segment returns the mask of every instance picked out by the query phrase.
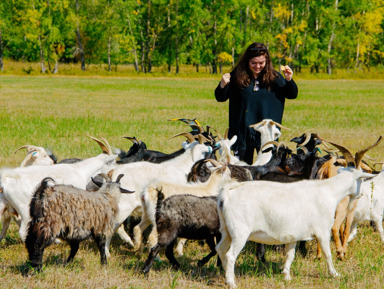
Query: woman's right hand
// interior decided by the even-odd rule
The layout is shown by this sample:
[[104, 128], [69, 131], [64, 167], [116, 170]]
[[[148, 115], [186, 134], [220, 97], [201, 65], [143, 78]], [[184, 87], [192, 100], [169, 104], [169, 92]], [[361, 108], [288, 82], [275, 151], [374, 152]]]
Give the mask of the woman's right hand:
[[223, 88], [227, 85], [230, 81], [231, 76], [230, 73], [227, 73], [223, 75], [221, 80], [220, 83], [220, 87]]

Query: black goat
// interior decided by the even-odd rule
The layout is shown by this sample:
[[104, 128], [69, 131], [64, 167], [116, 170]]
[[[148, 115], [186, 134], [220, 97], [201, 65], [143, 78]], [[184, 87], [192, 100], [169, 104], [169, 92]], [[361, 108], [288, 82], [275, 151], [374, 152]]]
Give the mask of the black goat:
[[143, 268], [144, 274], [149, 272], [153, 262], [160, 250], [165, 249], [166, 256], [174, 268], [179, 268], [180, 266], [173, 253], [173, 247], [178, 237], [187, 239], [198, 240], [205, 240], [210, 247], [211, 251], [208, 255], [198, 262], [198, 266], [200, 267], [207, 263], [216, 253], [215, 246], [215, 238], [218, 243], [221, 237], [219, 230], [220, 226], [219, 218], [217, 210], [217, 197], [198, 197], [191, 195], [175, 195], [170, 197], [163, 201], [164, 196], [159, 189], [156, 212], [156, 222], [158, 237], [158, 242], [151, 250]]

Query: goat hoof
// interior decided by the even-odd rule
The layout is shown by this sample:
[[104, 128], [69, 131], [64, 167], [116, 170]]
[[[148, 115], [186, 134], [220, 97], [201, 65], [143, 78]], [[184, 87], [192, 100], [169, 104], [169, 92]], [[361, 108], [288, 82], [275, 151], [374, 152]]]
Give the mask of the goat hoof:
[[345, 256], [343, 252], [338, 252], [337, 254], [337, 258], [342, 261], [344, 261]]
[[148, 275], [148, 274], [150, 270], [150, 268], [148, 267], [144, 267], [142, 270], [142, 271], [144, 275]]

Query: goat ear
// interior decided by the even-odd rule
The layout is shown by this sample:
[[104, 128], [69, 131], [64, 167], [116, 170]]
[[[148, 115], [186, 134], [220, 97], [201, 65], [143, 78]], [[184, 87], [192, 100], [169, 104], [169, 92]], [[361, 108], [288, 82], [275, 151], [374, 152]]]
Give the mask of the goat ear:
[[230, 146], [232, 146], [237, 140], [237, 135], [235, 135], [231, 138], [230, 142]]
[[262, 153], [266, 153], [273, 150], [274, 147], [271, 147], [267, 148], [263, 150], [262, 149]]
[[92, 182], [97, 186], [100, 188], [103, 184], [104, 183], [100, 182], [94, 178], [92, 176], [91, 178]]

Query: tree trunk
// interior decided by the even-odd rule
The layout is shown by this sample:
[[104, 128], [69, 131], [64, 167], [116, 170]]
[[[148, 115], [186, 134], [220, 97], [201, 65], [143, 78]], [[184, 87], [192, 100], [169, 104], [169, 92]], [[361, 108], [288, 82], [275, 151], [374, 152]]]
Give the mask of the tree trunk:
[[359, 64], [359, 58], [360, 54], [359, 53], [360, 48], [360, 44], [358, 41], [356, 49], [356, 58], [355, 65], [355, 69], [358, 68]]
[[235, 60], [234, 56], [235, 52], [234, 47], [232, 47], [232, 69], [235, 65]]
[[111, 35], [109, 32], [108, 43], [108, 57], [107, 55], [108, 61], [108, 71], [111, 71]]
[[179, 58], [180, 60], [179, 53], [179, 32], [178, 15], [178, 7], [179, 1], [177, 0], [176, 3], [176, 39], [175, 43], [176, 47], [176, 74], [180, 73], [179, 72]]
[[79, 11], [80, 7], [79, 4], [79, 0], [76, 0], [76, 9], [77, 23], [76, 34], [77, 38], [78, 52], [80, 54], [81, 68], [84, 72], [85, 70], [85, 58], [84, 51], [81, 39], [79, 19]]
[[244, 45], [242, 46], [245, 46], [247, 42], [247, 24], [249, 16], [249, 5], [247, 5], [244, 19], [244, 31], [243, 29], [244, 37], [244, 42], [243, 40]]
[[[332, 72], [332, 63], [330, 55], [332, 47], [332, 45], [335, 35], [334, 30], [335, 32], [336, 21], [334, 18], [332, 25], [332, 29], [330, 39], [329, 41], [327, 50], [328, 54], [328, 63], [327, 72], [330, 76]], [[334, 9], [335, 7], [335, 16], [338, 9], [338, 0], [335, 0]]]
[[272, 29], [273, 17], [273, 0], [271, 0], [270, 12], [269, 19], [270, 17], [269, 22], [269, 31], [271, 34]]
[[39, 43], [40, 53], [41, 69], [41, 73], [43, 73], [43, 75], [46, 71], [44, 59], [44, 52], [43, 45], [42, 43], [40, 34], [39, 33], [38, 39]]
[[[140, 71], [139, 70], [137, 54], [136, 47], [136, 40], [134, 40], [133, 43], [133, 48], [131, 52], [133, 53], [134, 57], [134, 67], [136, 72]], [[130, 33], [133, 37], [132, 27], [131, 29], [131, 24], [129, 16], [128, 17], [128, 24]]]
[[3, 56], [3, 45], [2, 32], [0, 29], [0, 71], [4, 72], [2, 71], [4, 71]]
[[145, 55], [144, 60], [145, 58], [145, 64], [144, 66], [146, 67], [144, 72], [148, 71], [149, 73], [151, 69], [150, 66], [151, 66], [150, 63], [149, 47], [150, 35], [150, 25], [151, 7], [151, 0], [148, 0], [147, 17], [146, 33], [145, 42], [145, 52], [144, 50]]
[[213, 29], [214, 45], [212, 53], [213, 54], [212, 69], [212, 74], [217, 74], [217, 65], [216, 61], [217, 53], [217, 22], [216, 17], [215, 17]]
[[58, 72], [58, 68], [59, 64], [58, 59], [55, 59], [55, 64], [53, 72], [53, 74], [57, 74]]

